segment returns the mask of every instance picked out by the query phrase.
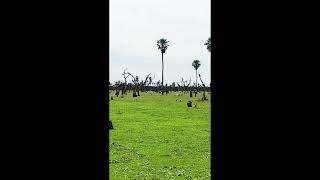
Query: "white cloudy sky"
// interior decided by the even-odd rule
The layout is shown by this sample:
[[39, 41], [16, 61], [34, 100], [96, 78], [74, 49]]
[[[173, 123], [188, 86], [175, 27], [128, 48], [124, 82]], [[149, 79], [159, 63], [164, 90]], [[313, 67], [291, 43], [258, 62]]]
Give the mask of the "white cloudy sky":
[[201, 60], [201, 65], [197, 72], [201, 74], [203, 80], [207, 85], [210, 80], [210, 54], [204, 45], [205, 41], [210, 37], [210, 0], [110, 0], [110, 4], [109, 45], [110, 49], [109, 74], [111, 84], [118, 80], [124, 81], [122, 73], [125, 68], [134, 75], [144, 79], [150, 73], [155, 76], [156, 81], [161, 79], [161, 52], [157, 48], [156, 41], [163, 37], [169, 41], [169, 46], [164, 56], [164, 83], [180, 82], [182, 77], [188, 80], [191, 78], [192, 84], [195, 80], [195, 71], [192, 65], [192, 61], [196, 59]]

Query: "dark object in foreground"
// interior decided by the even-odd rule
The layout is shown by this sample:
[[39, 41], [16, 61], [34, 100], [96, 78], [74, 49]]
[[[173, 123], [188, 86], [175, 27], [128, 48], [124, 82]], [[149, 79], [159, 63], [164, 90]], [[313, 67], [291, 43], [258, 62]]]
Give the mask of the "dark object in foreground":
[[108, 125], [109, 127], [107, 128], [112, 129], [113, 129], [112, 121], [110, 119]]
[[138, 96], [135, 91], [133, 94], [133, 97], [137, 97]]
[[202, 100], [205, 101], [203, 100], [208, 100], [208, 99], [205, 94], [205, 92], [203, 92]]
[[187, 102], [187, 107], [192, 107], [192, 102], [190, 101]]

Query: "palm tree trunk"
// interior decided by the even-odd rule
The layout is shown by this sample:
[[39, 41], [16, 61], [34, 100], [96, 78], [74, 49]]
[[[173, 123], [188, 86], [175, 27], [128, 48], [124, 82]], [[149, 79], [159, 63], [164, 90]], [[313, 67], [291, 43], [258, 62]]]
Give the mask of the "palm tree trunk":
[[163, 59], [163, 52], [162, 54], [162, 95], [163, 93], [163, 87], [164, 89], [163, 84], [163, 72], [164, 68]]
[[196, 91], [198, 86], [197, 81], [197, 69], [196, 71]]
[[163, 71], [164, 67], [163, 60], [163, 52], [162, 55], [162, 87], [163, 85]]

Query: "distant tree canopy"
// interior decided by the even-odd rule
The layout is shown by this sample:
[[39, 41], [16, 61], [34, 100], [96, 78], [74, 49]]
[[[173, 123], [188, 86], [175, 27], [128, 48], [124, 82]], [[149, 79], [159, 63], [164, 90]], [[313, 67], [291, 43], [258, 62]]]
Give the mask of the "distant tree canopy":
[[204, 45], [207, 46], [207, 49], [210, 53], [211, 51], [211, 37], [209, 37], [207, 41], [206, 41]]
[[213, 52], [213, 55], [216, 56], [216, 34], [217, 33], [213, 32], [213, 39], [212, 41], [210, 36], [208, 39], [204, 44], [209, 52]]
[[161, 50], [161, 53], [165, 53], [165, 52], [167, 49], [169, 45], [168, 44], [169, 41], [165, 40], [167, 39], [162, 38], [161, 39], [157, 41], [157, 45], [159, 50]]
[[195, 69], [196, 71], [200, 66], [201, 65], [199, 60], [194, 60], [192, 64], [192, 65]]

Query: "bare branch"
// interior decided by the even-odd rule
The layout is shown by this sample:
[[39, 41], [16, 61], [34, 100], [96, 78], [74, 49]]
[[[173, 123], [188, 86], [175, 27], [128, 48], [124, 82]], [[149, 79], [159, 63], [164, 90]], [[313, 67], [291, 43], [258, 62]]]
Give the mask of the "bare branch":
[[201, 75], [199, 74], [200, 81], [202, 82], [203, 87], [206, 87], [201, 78]]

